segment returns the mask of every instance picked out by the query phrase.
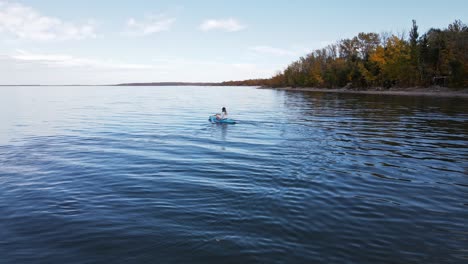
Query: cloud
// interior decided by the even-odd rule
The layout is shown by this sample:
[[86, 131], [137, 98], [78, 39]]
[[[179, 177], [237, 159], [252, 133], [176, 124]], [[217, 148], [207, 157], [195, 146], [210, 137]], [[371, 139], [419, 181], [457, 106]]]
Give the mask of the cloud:
[[21, 50], [17, 50], [16, 54], [8, 56], [12, 59], [22, 62], [38, 63], [39, 64], [52, 67], [85, 67], [99, 69], [105, 69], [142, 70], [157, 68], [153, 65], [139, 64], [132, 64], [119, 62], [108, 60], [103, 60], [79, 57], [69, 55], [61, 54], [46, 54], [32, 53], [25, 51]]
[[234, 32], [242, 30], [246, 28], [246, 26], [241, 24], [240, 22], [232, 18], [228, 18], [230, 19], [219, 19], [221, 20], [211, 19], [206, 20], [199, 26], [200, 30], [205, 31], [216, 30], [220, 30], [230, 32]]
[[0, 53], [0, 69], [1, 75], [0, 84], [17, 84], [15, 85], [27, 84], [60, 85], [65, 84], [109, 84], [139, 82], [150, 82], [156, 79], [161, 79], [171, 73], [165, 65], [151, 64], [135, 64], [116, 59], [108, 59], [84, 57], [79, 57], [65, 54], [37, 53], [18, 50], [16, 52], [5, 54]]
[[159, 57], [153, 60], [148, 60], [147, 64], [132, 64], [113, 59], [109, 60], [96, 58], [79, 57], [66, 54], [48, 53], [39, 53], [20, 50], [16, 52], [0, 55], [0, 71], [2, 75], [0, 84], [101, 84], [166, 81], [185, 81], [190, 82], [195, 81], [204, 82], [209, 81], [218, 82], [229, 80], [239, 80], [257, 78], [270, 78], [282, 64], [241, 61], [207, 60], [195, 60], [179, 57]]
[[275, 55], [278, 56], [294, 56], [298, 54], [299, 53], [295, 51], [278, 48], [273, 47], [269, 46], [256, 46], [254, 47], [250, 47], [249, 49], [258, 53]]
[[18, 3], [0, 1], [0, 34], [5, 33], [21, 39], [25, 39], [39, 41], [62, 40], [92, 38], [96, 37], [94, 25], [90, 22], [80, 25], [73, 24], [54, 17], [44, 16], [32, 8]]
[[145, 36], [165, 31], [169, 31], [176, 20], [177, 19], [168, 17], [162, 15], [154, 15], [150, 16], [146, 16], [142, 21], [138, 21], [133, 18], [128, 19], [126, 23], [126, 28], [124, 32], [125, 35], [134, 36]]

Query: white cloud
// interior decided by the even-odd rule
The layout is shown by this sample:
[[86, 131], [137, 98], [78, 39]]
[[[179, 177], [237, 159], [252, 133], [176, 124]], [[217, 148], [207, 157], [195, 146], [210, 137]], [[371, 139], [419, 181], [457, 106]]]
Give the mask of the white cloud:
[[220, 30], [229, 32], [233, 32], [242, 30], [246, 28], [246, 26], [241, 24], [240, 22], [235, 19], [231, 18], [227, 19], [218, 19], [220, 20], [213, 19], [209, 19], [204, 21], [200, 26], [200, 30], [205, 31], [216, 30]]
[[[150, 64], [135, 64], [129, 63], [115, 59], [107, 60], [107, 59], [79, 57], [65, 54], [34, 53], [23, 51], [18, 51], [8, 54], [0, 54], [0, 69], [1, 75], [0, 84], [36, 84], [51, 85], [74, 84], [111, 84], [135, 82], [151, 82], [155, 80], [161, 80], [172, 73], [166, 65]], [[177, 72], [173, 75], [179, 76], [181, 72]], [[166, 78], [172, 80], [177, 78]]]
[[226, 61], [222, 59], [212, 60], [195, 60], [188, 58], [159, 56], [155, 59], [146, 58], [146, 62], [131, 63], [115, 58], [111, 59], [91, 57], [86, 57], [60, 53], [35, 52], [23, 50], [17, 50], [7, 54], [0, 54], [0, 71], [2, 75], [0, 84], [107, 84], [141, 82], [176, 81], [195, 81], [204, 82], [209, 81], [218, 82], [229, 80], [239, 80], [257, 78], [269, 78], [283, 65], [279, 63], [262, 63], [243, 60]]
[[0, 34], [5, 33], [21, 39], [25, 39], [41, 41], [77, 39], [92, 38], [96, 37], [94, 26], [91, 21], [81, 25], [76, 25], [72, 23], [64, 21], [58, 18], [45, 16], [32, 8], [18, 3], [6, 2], [0, 1]]
[[254, 47], [250, 47], [249, 49], [258, 53], [275, 55], [278, 56], [295, 56], [299, 53], [298, 52], [291, 50], [284, 49], [272, 47], [270, 46], [256, 46]]
[[136, 70], [143, 70], [157, 68], [153, 65], [139, 64], [131, 64], [108, 60], [104, 60], [88, 58], [78, 57], [69, 55], [61, 54], [43, 54], [27, 52], [28, 51], [17, 50], [16, 54], [8, 56], [12, 59], [18, 61], [36, 63], [47, 66], [56, 67], [88, 67], [98, 69], [113, 69]]
[[165, 31], [169, 31], [176, 20], [177, 19], [168, 17], [162, 15], [151, 16], [146, 16], [142, 21], [138, 21], [133, 18], [128, 19], [126, 24], [126, 28], [124, 34], [131, 36], [145, 36]]

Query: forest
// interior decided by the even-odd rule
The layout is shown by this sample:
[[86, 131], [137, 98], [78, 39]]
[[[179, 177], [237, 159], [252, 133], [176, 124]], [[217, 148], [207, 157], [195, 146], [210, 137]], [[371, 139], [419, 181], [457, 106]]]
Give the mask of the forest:
[[468, 27], [460, 20], [455, 21], [443, 29], [432, 28], [420, 35], [417, 24], [414, 19], [408, 33], [393, 34], [389, 33], [361, 33], [350, 39], [343, 39], [338, 42], [312, 52], [292, 63], [283, 71], [278, 73], [269, 79], [260, 79], [241, 81], [224, 82], [223, 85], [257, 85], [273, 87], [306, 87], [362, 89], [380, 87], [384, 88], [427, 87], [434, 86], [451, 87], [456, 89], [468, 87]]

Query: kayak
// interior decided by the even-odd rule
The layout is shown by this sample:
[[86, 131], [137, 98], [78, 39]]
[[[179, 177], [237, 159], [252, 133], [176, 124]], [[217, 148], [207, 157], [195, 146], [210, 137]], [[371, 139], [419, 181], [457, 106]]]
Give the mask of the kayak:
[[235, 124], [236, 122], [235, 120], [227, 118], [223, 119], [217, 119], [216, 116], [210, 116], [208, 120], [212, 123], [230, 124]]

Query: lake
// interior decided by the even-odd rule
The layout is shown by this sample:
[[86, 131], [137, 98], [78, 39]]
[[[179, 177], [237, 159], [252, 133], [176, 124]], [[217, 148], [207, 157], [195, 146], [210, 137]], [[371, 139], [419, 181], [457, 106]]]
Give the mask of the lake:
[[[102, 87], [0, 87], [0, 263], [466, 263], [468, 256], [468, 99], [447, 98], [281, 91], [243, 87]], [[208, 115], [221, 111], [225, 105], [230, 117], [239, 121], [234, 125], [210, 124]]]

